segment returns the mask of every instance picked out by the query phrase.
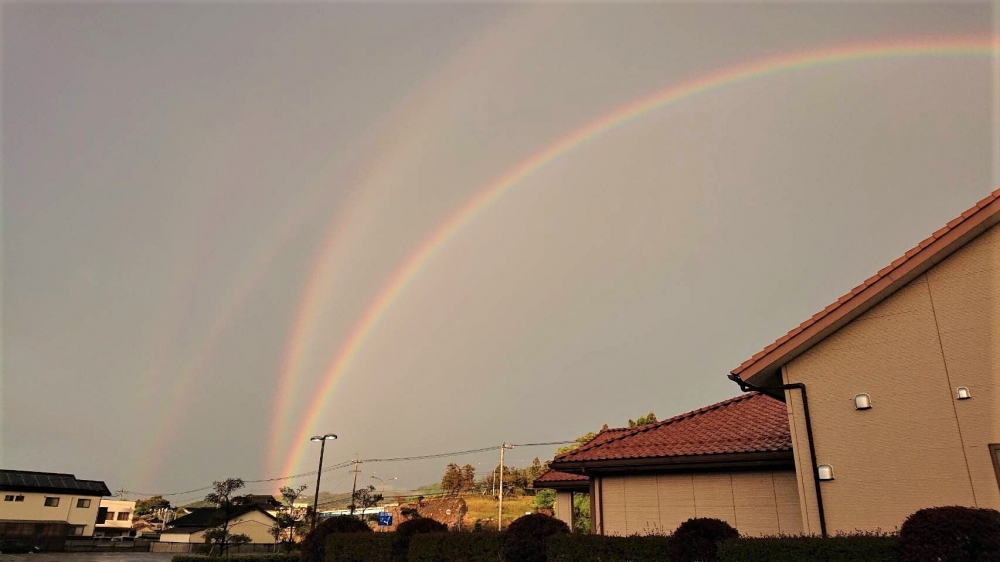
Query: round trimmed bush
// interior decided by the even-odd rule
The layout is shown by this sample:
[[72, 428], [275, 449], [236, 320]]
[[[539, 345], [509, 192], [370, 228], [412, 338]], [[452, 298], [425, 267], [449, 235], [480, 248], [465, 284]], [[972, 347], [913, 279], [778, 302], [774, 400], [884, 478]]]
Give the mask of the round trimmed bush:
[[514, 562], [545, 562], [547, 557], [547, 539], [554, 535], [570, 534], [570, 530], [566, 523], [558, 519], [539, 513], [535, 513], [520, 517], [511, 523], [506, 530], [503, 546], [504, 560]]
[[909, 516], [900, 529], [899, 545], [901, 560], [916, 562], [930, 561], [944, 562], [1000, 560], [1000, 512], [994, 510], [952, 506], [921, 509]]
[[677, 529], [672, 536], [670, 547], [672, 555], [670, 560], [678, 562], [715, 562], [718, 558], [718, 547], [721, 542], [739, 537], [737, 530], [724, 521], [712, 518], [692, 518], [682, 523]]
[[395, 560], [402, 562], [407, 562], [409, 546], [412, 537], [417, 534], [438, 533], [444, 533], [448, 531], [448, 526], [431, 518], [421, 517], [400, 523], [397, 527], [395, 538], [393, 545], [393, 552]]
[[301, 544], [300, 558], [301, 562], [324, 562], [327, 536], [334, 533], [357, 533], [372, 532], [369, 526], [357, 518], [349, 516], [334, 516], [326, 519], [318, 523], [315, 529], [306, 536]]

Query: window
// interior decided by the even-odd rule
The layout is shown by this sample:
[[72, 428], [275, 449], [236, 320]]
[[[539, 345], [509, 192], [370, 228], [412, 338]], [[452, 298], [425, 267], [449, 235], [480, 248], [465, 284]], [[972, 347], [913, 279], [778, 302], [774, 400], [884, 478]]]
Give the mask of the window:
[[5, 495], [4, 501], [14, 501], [15, 497], [14, 495]]
[[91, 500], [89, 499], [78, 499], [77, 502], [76, 507], [79, 508], [89, 508], [91, 505]]
[[105, 518], [105, 521], [112, 521], [114, 520], [115, 512], [108, 511]]
[[14, 499], [15, 502], [23, 502], [24, 500], [24, 496], [22, 495], [16, 495]]
[[129, 518], [129, 512], [118, 512], [117, 516], [117, 520], [122, 521], [127, 521]]
[[59, 505], [60, 498], [56, 497], [46, 497], [44, 503], [45, 507], [58, 507]]
[[83, 536], [85, 529], [85, 525], [72, 525], [69, 529], [69, 536]]

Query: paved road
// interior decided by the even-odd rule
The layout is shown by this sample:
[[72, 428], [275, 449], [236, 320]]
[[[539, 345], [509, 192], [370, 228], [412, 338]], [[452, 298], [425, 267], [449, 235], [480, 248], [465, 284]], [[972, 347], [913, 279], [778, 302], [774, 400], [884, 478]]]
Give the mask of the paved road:
[[173, 554], [169, 553], [133, 553], [125, 552], [123, 553], [46, 553], [34, 554], [0, 555], [0, 559], [4, 562], [121, 562], [169, 562]]

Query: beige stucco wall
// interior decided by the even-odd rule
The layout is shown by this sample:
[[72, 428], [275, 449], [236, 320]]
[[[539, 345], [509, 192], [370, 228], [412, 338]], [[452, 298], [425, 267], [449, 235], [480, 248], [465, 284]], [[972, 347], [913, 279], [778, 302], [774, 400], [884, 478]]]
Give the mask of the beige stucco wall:
[[803, 530], [795, 473], [790, 471], [752, 471], [686, 474], [655, 474], [600, 477], [594, 488], [598, 499], [592, 506], [596, 525], [595, 532], [600, 532], [600, 517], [603, 512], [604, 533], [608, 535], [657, 534], [670, 534], [685, 520], [695, 517], [712, 517], [727, 521], [745, 535], [801, 534]]
[[[98, 529], [106, 529], [118, 531], [131, 529], [135, 506], [135, 501], [102, 499], [100, 503], [100, 507], [106, 507], [109, 513], [114, 513], [114, 519], [106, 521], [102, 524], [98, 525]], [[127, 512], [129, 517], [125, 520], [118, 520], [118, 513]]]
[[[14, 502], [0, 501], [0, 520], [65, 521], [72, 525], [86, 525], [82, 536], [91, 536], [94, 531], [97, 513], [101, 498], [93, 496], [81, 496], [66, 494], [47, 494], [4, 491], [0, 490], [0, 500], [7, 495], [24, 495], [24, 502]], [[55, 507], [48, 507], [44, 505], [46, 497], [60, 497], [59, 505]], [[77, 499], [90, 499], [90, 508], [76, 508]]]
[[[956, 505], [1000, 508], [1000, 490], [987, 445], [1000, 442], [1000, 386], [997, 374], [1000, 369], [1000, 286], [1000, 228], [996, 226], [783, 368], [783, 381], [807, 384], [818, 464], [831, 464], [835, 479], [821, 483], [828, 531], [832, 533], [856, 530], [895, 530], [910, 513], [927, 506]], [[791, 390], [787, 394], [806, 533], [820, 532], [800, 394]], [[861, 411], [854, 410], [854, 395], [870, 393], [873, 409]], [[954, 398], [958, 386], [969, 386], [973, 399], [960, 401]]]
[[556, 517], [565, 522], [572, 530], [573, 526], [573, 513], [572, 492], [563, 490], [557, 490], [556, 492], [555, 513]]

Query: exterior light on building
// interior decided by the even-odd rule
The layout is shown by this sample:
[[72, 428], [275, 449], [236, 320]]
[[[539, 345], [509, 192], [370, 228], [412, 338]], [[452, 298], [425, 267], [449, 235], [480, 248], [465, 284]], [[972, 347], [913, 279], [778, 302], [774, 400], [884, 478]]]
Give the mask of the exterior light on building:
[[856, 410], [866, 410], [871, 408], [872, 406], [870, 395], [866, 393], [861, 393], [854, 396], [854, 401]]
[[958, 387], [956, 395], [957, 395], [957, 399], [961, 400], [970, 399], [971, 397], [971, 393], [967, 387]]
[[822, 481], [834, 480], [833, 470], [831, 465], [825, 464], [817, 466], [817, 470], [819, 478]]

